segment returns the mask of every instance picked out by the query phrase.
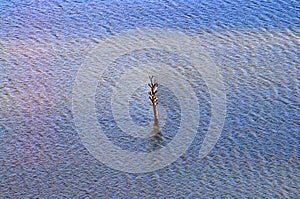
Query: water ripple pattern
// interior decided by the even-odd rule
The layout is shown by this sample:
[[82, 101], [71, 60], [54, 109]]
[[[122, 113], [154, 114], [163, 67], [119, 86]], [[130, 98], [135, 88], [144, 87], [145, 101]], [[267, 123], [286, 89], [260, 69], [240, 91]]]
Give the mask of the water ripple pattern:
[[[50, 1], [13, 0], [0, 2], [0, 190], [0, 198], [298, 198], [300, 179], [299, 136], [300, 94], [300, 56], [299, 44], [300, 38], [300, 2], [291, 0], [238, 0], [228, 1], [185, 0], [163, 1], [81, 1]], [[194, 139], [184, 154], [170, 164], [147, 173], [131, 173], [113, 169], [97, 159], [86, 147], [80, 136], [72, 109], [72, 100], [77, 74], [94, 49], [99, 49], [100, 45], [130, 31], [134, 32], [146, 29], [163, 29], [182, 33], [188, 37], [196, 36], [198, 48], [204, 50], [223, 78], [226, 96], [226, 118], [220, 137], [210, 152], [203, 158], [198, 157], [207, 134], [213, 111], [212, 98], [204, 77], [192, 67], [191, 56], [182, 56], [177, 49], [146, 49], [132, 51], [120, 56], [105, 68], [102, 75], [95, 73], [98, 82], [95, 88], [94, 107], [97, 122], [111, 143], [128, 152], [144, 153], [148, 152], [150, 136], [131, 131], [130, 126], [139, 126], [142, 130], [152, 127], [151, 105], [144, 100], [146, 85], [133, 79], [129, 82], [139, 84], [126, 98], [127, 116], [118, 121], [114, 117], [119, 108], [113, 110], [112, 103], [121, 101], [125, 106], [123, 95], [118, 96], [118, 91], [126, 92], [119, 86], [126, 76], [142, 74], [141, 81], [145, 81], [148, 75], [143, 72], [143, 65], [153, 67], [157, 62], [173, 73], [169, 82], [176, 83], [177, 77], [187, 77], [181, 85], [190, 85], [193, 95], [197, 99], [199, 118]], [[167, 136], [161, 145], [149, 151], [154, 152], [170, 144], [180, 128], [182, 106], [175, 90], [170, 89], [162, 83], [158, 95], [160, 102], [159, 108], [162, 130]], [[113, 52], [127, 47], [113, 45]], [[158, 43], [154, 39], [159, 35], [152, 35], [153, 44]], [[127, 119], [133, 125], [126, 125]]]
[[151, 135], [151, 127], [145, 129], [131, 122], [128, 102], [132, 91], [136, 90], [138, 85], [143, 85], [147, 80], [149, 74], [155, 74], [160, 83], [172, 91], [179, 100], [181, 108], [181, 121], [176, 135], [167, 146], [151, 153], [144, 153], [130, 152], [121, 149], [109, 141], [98, 124], [95, 108], [95, 96], [98, 81], [102, 81], [103, 70], [119, 57], [132, 51], [153, 48], [164, 50], [168, 50], [176, 49], [176, 52], [190, 61], [192, 66], [196, 68], [204, 79], [209, 90], [211, 98], [211, 120], [206, 137], [201, 148], [199, 157], [203, 158], [210, 152], [220, 136], [226, 116], [225, 93], [225, 88], [217, 67], [210, 61], [209, 57], [203, 49], [199, 48], [201, 42], [195, 37], [189, 37], [179, 32], [170, 31], [165, 29], [152, 29], [150, 30], [140, 30], [136, 33], [131, 31], [115, 37], [105, 43], [100, 43], [98, 49], [92, 52], [87, 60], [79, 71], [75, 82], [73, 98], [73, 113], [76, 125], [79, 130], [79, 134], [84, 144], [96, 158], [113, 168], [123, 171], [134, 173], [140, 173], [153, 171], [164, 167], [176, 161], [188, 149], [196, 135], [198, 127], [199, 115], [198, 100], [195, 95], [192, 88], [187, 81], [188, 77], [183, 76], [177, 72], [169, 69], [170, 67], [161, 63], [144, 64], [138, 63], [134, 70], [127, 73], [117, 79], [118, 83], [115, 87], [111, 106], [114, 118], [119, 126], [122, 130], [138, 136], [146, 137]]

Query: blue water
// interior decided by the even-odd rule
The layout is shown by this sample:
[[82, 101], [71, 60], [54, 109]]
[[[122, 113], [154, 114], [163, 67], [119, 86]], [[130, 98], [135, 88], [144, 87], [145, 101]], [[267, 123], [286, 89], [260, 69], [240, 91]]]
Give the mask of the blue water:
[[[0, 69], [0, 198], [81, 198], [85, 197], [96, 198], [241, 198], [249, 197], [268, 198], [298, 198], [300, 179], [299, 172], [299, 144], [300, 120], [299, 81], [300, 1], [159, 1], [154, 2], [132, 1], [60, 1], [9, 1], [0, 3], [0, 44], [1, 48]], [[197, 34], [210, 54], [211, 59], [220, 69], [226, 89], [227, 116], [220, 138], [212, 151], [203, 159], [198, 158], [199, 147], [205, 135], [210, 117], [210, 100], [207, 88], [200, 77], [194, 74], [197, 96], [201, 104], [202, 116], [196, 138], [184, 156], [169, 166], [153, 172], [144, 174], [131, 174], [111, 169], [91, 155], [82, 143], [75, 125], [71, 109], [73, 87], [77, 72], [86, 59], [89, 52], [98, 46], [101, 41], [124, 32], [144, 28], [160, 28], [180, 31], [186, 34]], [[109, 106], [106, 96], [96, 95], [99, 124], [103, 124], [117, 144], [119, 133], [108, 109], [103, 108], [103, 104]], [[137, 100], [131, 102], [130, 109], [133, 121], [142, 125], [151, 120]], [[178, 109], [168, 109], [169, 120], [165, 129], [177, 129]], [[128, 138], [119, 145], [133, 151], [136, 144], [144, 145], [147, 141]], [[178, 107], [178, 103], [170, 90], [173, 106]], [[124, 63], [133, 63], [120, 58], [116, 65]], [[160, 96], [167, 101], [161, 103], [172, 106], [168, 99]], [[124, 57], [137, 57], [133, 52]], [[109, 117], [104, 117], [107, 109]], [[111, 79], [109, 71], [106, 76]], [[136, 91], [137, 98], [141, 93]], [[109, 87], [109, 80], [105, 88]]]

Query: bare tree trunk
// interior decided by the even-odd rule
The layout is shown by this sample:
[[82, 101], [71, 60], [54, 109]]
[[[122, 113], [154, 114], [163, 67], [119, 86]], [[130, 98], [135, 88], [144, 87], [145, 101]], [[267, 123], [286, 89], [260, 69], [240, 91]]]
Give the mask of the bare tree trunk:
[[154, 119], [154, 123], [157, 123], [158, 125], [158, 113], [157, 104], [153, 105]]

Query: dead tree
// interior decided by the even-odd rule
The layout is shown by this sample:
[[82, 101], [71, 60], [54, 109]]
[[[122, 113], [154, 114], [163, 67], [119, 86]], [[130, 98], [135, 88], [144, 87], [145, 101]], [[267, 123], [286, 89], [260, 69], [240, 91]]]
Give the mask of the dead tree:
[[156, 94], [158, 86], [158, 83], [155, 81], [153, 76], [148, 77], [150, 78], [150, 83], [148, 83], [148, 87], [149, 86], [151, 90], [148, 94], [149, 94], [149, 99], [151, 100], [153, 108], [154, 116], [154, 122], [157, 123], [158, 123], [158, 116], [157, 103], [157, 99]]
[[162, 134], [159, 128], [158, 111], [157, 104], [158, 104], [157, 100], [158, 100], [156, 96], [158, 85], [158, 84], [155, 80], [153, 76], [149, 76], [150, 82], [148, 85], [149, 86], [151, 90], [148, 94], [149, 94], [149, 98], [152, 103], [154, 116], [154, 124], [152, 132], [153, 133], [156, 135], [153, 137], [159, 138], [157, 139], [162, 140]]

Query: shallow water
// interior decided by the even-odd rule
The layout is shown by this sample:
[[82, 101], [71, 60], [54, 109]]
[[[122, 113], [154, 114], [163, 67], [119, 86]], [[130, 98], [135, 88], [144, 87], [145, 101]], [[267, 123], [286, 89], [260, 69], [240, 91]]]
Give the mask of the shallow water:
[[[124, 1], [88, 2], [77, 2], [60, 1], [52, 2], [30, 1], [1, 3], [1, 44], [0, 83], [1, 145], [0, 198], [25, 198], [29, 197], [52, 198], [60, 197], [75, 198], [87, 197], [96, 198], [102, 197], [111, 198], [180, 198], [185, 197], [194, 198], [271, 197], [296, 198], [299, 187], [299, 117], [300, 113], [299, 94], [299, 74], [300, 4], [296, 1], [272, 1], [268, 2], [254, 1], [220, 1], [206, 2], [182, 1], [153, 3]], [[195, 139], [184, 155], [168, 166], [152, 172], [141, 174], [132, 174], [113, 169], [104, 164], [92, 155], [83, 143], [72, 112], [72, 99], [76, 76], [93, 50], [101, 48], [102, 42], [131, 30], [143, 32], [144, 28], [158, 28], [179, 31], [187, 35], [197, 35], [202, 49], [206, 49], [212, 63], [218, 67], [225, 87], [227, 112], [220, 138], [210, 153], [205, 158], [198, 158], [199, 151], [208, 130], [213, 106], [210, 93], [203, 76], [190, 68], [189, 57], [183, 57], [178, 53], [179, 49], [150, 49], [134, 50], [118, 58], [111, 66], [107, 66], [98, 84], [95, 96], [97, 121], [109, 139], [124, 150], [146, 152], [151, 147], [150, 138], [136, 138], [121, 128], [130, 128], [134, 125], [145, 127], [152, 122], [152, 108], [147, 98], [147, 82], [140, 84], [140, 80], [128, 79], [129, 84], [137, 85], [129, 99], [127, 109], [131, 117], [125, 117], [122, 124], [116, 122], [111, 104], [114, 88], [127, 88], [118, 85], [126, 71], [136, 68], [142, 79], [148, 77], [148, 71], [141, 66], [153, 63], [158, 63], [164, 66], [176, 66], [179, 71], [178, 76], [170, 75], [168, 81], [177, 83], [181, 73], [185, 74], [198, 101], [200, 118]], [[169, 143], [175, 136], [180, 127], [182, 119], [182, 104], [176, 92], [166, 85], [162, 84], [158, 93], [162, 131], [165, 137], [162, 145]], [[124, 47], [116, 45], [115, 51]], [[154, 41], [159, 42], [154, 34]]]

